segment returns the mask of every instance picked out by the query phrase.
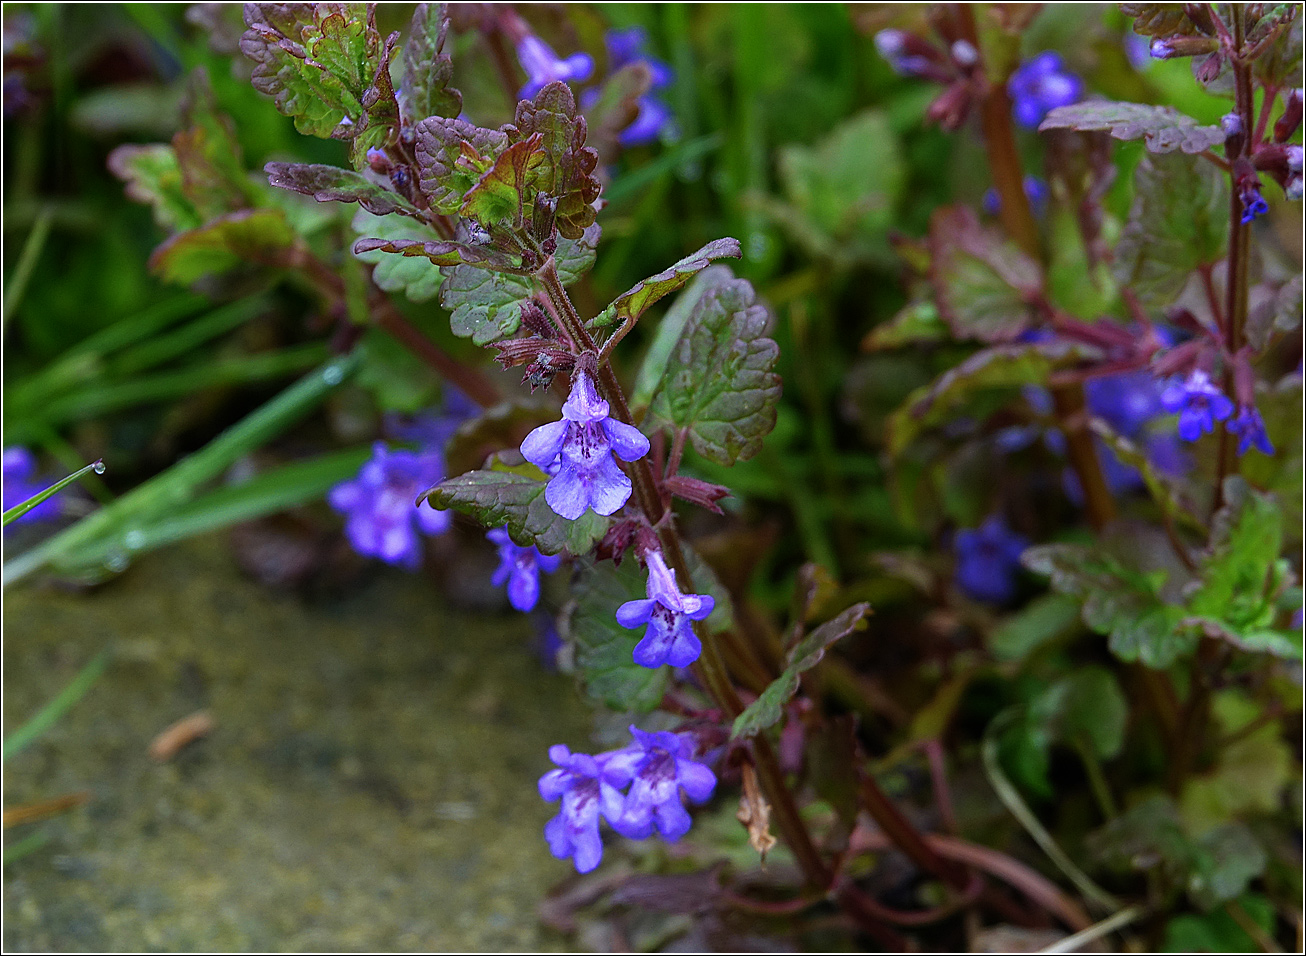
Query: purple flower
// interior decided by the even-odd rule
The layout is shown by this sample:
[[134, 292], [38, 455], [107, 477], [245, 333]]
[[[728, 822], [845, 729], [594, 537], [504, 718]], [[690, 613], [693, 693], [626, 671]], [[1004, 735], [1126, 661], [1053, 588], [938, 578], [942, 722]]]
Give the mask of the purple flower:
[[1115, 431], [1128, 438], [1136, 437], [1148, 422], [1162, 412], [1161, 395], [1164, 384], [1145, 370], [1092, 378], [1085, 383], [1085, 393], [1088, 405], [1093, 414], [1107, 422]]
[[656, 829], [667, 841], [675, 841], [690, 830], [691, 820], [682, 800], [681, 792], [696, 804], [710, 799], [715, 786], [716, 778], [708, 766], [692, 759], [694, 747], [691, 736], [667, 732], [647, 733], [631, 725], [630, 730], [637, 743], [623, 750], [605, 755], [603, 766], [604, 777], [619, 786], [631, 785], [619, 814], [607, 818], [617, 833], [632, 839], [645, 839]]
[[560, 60], [555, 52], [537, 36], [527, 35], [516, 44], [520, 64], [530, 78], [519, 94], [522, 99], [532, 99], [546, 86], [553, 81], [580, 82], [588, 79], [593, 70], [593, 60], [588, 54], [580, 52]]
[[998, 514], [987, 519], [978, 529], [960, 529], [953, 540], [956, 559], [955, 580], [962, 591], [975, 600], [1003, 604], [1011, 600], [1015, 595], [1020, 556], [1029, 543], [1027, 539], [1011, 531]]
[[[13, 446], [3, 450], [3, 475], [2, 510], [7, 511], [19, 505], [43, 491], [55, 482], [38, 479], [36, 459], [32, 452], [21, 446]], [[47, 520], [58, 516], [62, 509], [62, 504], [55, 495], [25, 513], [18, 521]]]
[[1013, 104], [1013, 112], [1018, 123], [1030, 129], [1035, 129], [1050, 110], [1077, 102], [1083, 94], [1083, 84], [1078, 76], [1066, 70], [1060, 55], [1052, 51], [1044, 51], [1020, 66], [1010, 77], [1008, 88]]
[[438, 450], [414, 451], [389, 449], [382, 441], [374, 444], [373, 457], [365, 463], [355, 479], [335, 486], [327, 498], [334, 509], [347, 515], [346, 533], [357, 552], [415, 571], [421, 560], [421, 548], [418, 530], [431, 535], [443, 533], [451, 524], [451, 514], [415, 504], [418, 495], [444, 478], [444, 458]]
[[497, 587], [507, 584], [510, 604], [519, 611], [528, 612], [534, 609], [538, 600], [540, 587], [539, 578], [540, 572], [553, 573], [560, 566], [560, 559], [558, 555], [547, 556], [542, 554], [533, 546], [519, 546], [512, 541], [506, 528], [496, 528], [487, 532], [487, 538], [497, 545], [501, 563], [492, 576], [492, 584]]
[[611, 515], [624, 506], [631, 493], [631, 482], [614, 461], [613, 455], [627, 462], [638, 460], [649, 452], [649, 440], [634, 427], [609, 418], [609, 404], [600, 397], [588, 372], [578, 369], [574, 375], [570, 394], [562, 409], [564, 419], [533, 429], [519, 448], [526, 459], [547, 472], [560, 457], [560, 467], [546, 487], [545, 499], [556, 514], [571, 520], [578, 519], [589, 507], [602, 516]]
[[1248, 224], [1258, 217], [1269, 212], [1269, 206], [1261, 193], [1259, 180], [1253, 178], [1246, 181], [1239, 190], [1239, 197], [1243, 207], [1243, 212], [1240, 220], [1242, 224]]
[[1172, 381], [1161, 393], [1161, 404], [1167, 412], [1179, 414], [1178, 433], [1186, 441], [1196, 441], [1204, 433], [1214, 432], [1214, 423], [1228, 418], [1234, 411], [1233, 402], [1217, 387], [1211, 382], [1207, 373], [1201, 370], [1195, 370], [1185, 379]]
[[1228, 432], [1240, 438], [1237, 452], [1240, 456], [1246, 453], [1253, 446], [1266, 455], [1274, 455], [1274, 448], [1267, 435], [1263, 419], [1256, 407], [1250, 404], [1238, 405], [1237, 415], [1225, 422]]
[[562, 800], [560, 812], [545, 825], [544, 834], [553, 855], [559, 859], [573, 858], [576, 871], [585, 873], [594, 870], [601, 860], [603, 847], [599, 833], [600, 814], [612, 822], [620, 817], [624, 809], [624, 800], [619, 790], [606, 780], [601, 763], [605, 755], [596, 758], [585, 754], [572, 754], [566, 746], [559, 744], [550, 748], [549, 757], [559, 767], [541, 776], [538, 786], [541, 797], [547, 801]]
[[[1035, 215], [1041, 215], [1045, 209], [1048, 196], [1046, 184], [1041, 180], [1031, 175], [1026, 175], [1023, 180], [1023, 188], [1031, 208]], [[1000, 211], [1000, 198], [995, 188], [988, 188], [982, 198], [982, 207], [987, 214], [997, 216]]]
[[660, 551], [650, 551], [646, 557], [648, 572], [646, 589], [647, 599], [626, 602], [616, 610], [616, 619], [623, 628], [631, 629], [647, 624], [645, 637], [636, 646], [633, 653], [634, 662], [647, 668], [656, 668], [664, 664], [680, 667], [688, 666], [698, 659], [702, 645], [694, 633], [691, 622], [703, 620], [713, 612], [715, 601], [710, 595], [681, 594], [676, 584], [674, 571], [668, 568]]

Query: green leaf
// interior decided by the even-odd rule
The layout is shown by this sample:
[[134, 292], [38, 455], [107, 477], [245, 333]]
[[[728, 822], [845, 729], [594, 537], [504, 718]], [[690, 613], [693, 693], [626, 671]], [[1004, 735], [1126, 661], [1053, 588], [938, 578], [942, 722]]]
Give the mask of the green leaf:
[[944, 341], [951, 337], [951, 331], [943, 320], [936, 305], [930, 301], [921, 300], [907, 304], [889, 320], [876, 326], [864, 340], [863, 349], [879, 350]]
[[654, 336], [642, 363], [629, 403], [637, 414], [648, 406], [661, 387], [672, 351], [680, 340], [685, 325], [701, 297], [710, 289], [733, 280], [733, 274], [726, 265], [710, 266], [697, 274], [664, 315], [658, 324]]
[[191, 75], [183, 108], [182, 127], [173, 137], [172, 146], [182, 177], [182, 189], [203, 220], [250, 205], [251, 191], [245, 170], [241, 147], [231, 118], [219, 111], [206, 71], [198, 67]]
[[638, 318], [650, 307], [664, 297], [681, 289], [697, 275], [708, 267], [715, 258], [740, 258], [742, 254], [738, 240], [723, 237], [708, 244], [699, 250], [683, 258], [667, 269], [643, 280], [614, 300], [605, 312], [613, 323]]
[[1128, 712], [1128, 705], [1123, 692], [1111, 672], [1102, 667], [1088, 666], [1055, 683], [1040, 695], [1030, 706], [1030, 719], [1044, 731], [1049, 741], [1088, 745], [1100, 759], [1109, 759], [1117, 755], [1122, 747]]
[[940, 426], [964, 406], [973, 412], [977, 401], [993, 393], [1004, 396], [1023, 385], [1044, 383], [1053, 371], [1096, 358], [1101, 354], [1092, 347], [1070, 342], [1053, 342], [994, 346], [979, 351], [926, 386], [916, 389], [900, 407], [892, 413], [888, 421], [890, 454], [898, 456], [926, 430]]
[[585, 555], [607, 531], [611, 520], [590, 510], [573, 522], [556, 514], [545, 500], [544, 493], [549, 478], [533, 466], [526, 465], [507, 470], [478, 470], [445, 480], [419, 497], [419, 504], [424, 500], [437, 509], [452, 509], [475, 519], [487, 528], [506, 527], [512, 540], [522, 546], [535, 546], [542, 554], [551, 555], [566, 551], [577, 556]]
[[[566, 82], [556, 81], [544, 87], [532, 101], [522, 100], [517, 103], [513, 124], [503, 126], [503, 131], [512, 145], [539, 137], [540, 160], [532, 165], [528, 181], [529, 193], [523, 198], [529, 208], [534, 208], [538, 196], [549, 201], [558, 233], [564, 238], [579, 239], [596, 218], [594, 204], [601, 192], [601, 186], [594, 174], [598, 161], [598, 152], [585, 146], [587, 122], [577, 111], [574, 96]], [[545, 233], [537, 222], [533, 227], [537, 239], [545, 239], [550, 232]]]
[[5, 510], [0, 518], [0, 524], [7, 526], [85, 475], [93, 471], [98, 474], [103, 472], [104, 468], [102, 459], [87, 465], [33, 496]]
[[499, 226], [511, 230], [522, 228], [523, 220], [523, 204], [527, 181], [528, 170], [539, 162], [543, 154], [537, 149], [541, 137], [537, 135], [514, 143], [501, 153], [466, 194], [458, 215], [474, 219], [492, 233]]
[[1230, 476], [1224, 486], [1225, 504], [1212, 520], [1211, 546], [1202, 558], [1201, 579], [1186, 595], [1188, 610], [1193, 617], [1184, 622], [1200, 626], [1206, 634], [1227, 640], [1248, 651], [1263, 651], [1298, 660], [1302, 654], [1300, 630], [1280, 631], [1273, 626], [1279, 614], [1277, 597], [1292, 580], [1291, 566], [1279, 559], [1284, 533], [1283, 511], [1274, 496], [1253, 490], [1240, 476]]
[[1159, 596], [1164, 574], [1147, 575], [1126, 567], [1114, 558], [1087, 546], [1051, 544], [1028, 548], [1022, 556], [1022, 563], [1032, 571], [1049, 577], [1054, 590], [1083, 600], [1083, 616], [1086, 624], [1099, 633], [1109, 635], [1109, 647], [1116, 656], [1125, 661], [1140, 661], [1149, 667], [1164, 668], [1193, 650], [1198, 638], [1180, 630], [1178, 626], [1183, 616], [1182, 609], [1162, 602]]
[[238, 210], [218, 217], [199, 227], [176, 234], [155, 249], [149, 260], [149, 269], [166, 281], [181, 284], [188, 284], [205, 277], [226, 272], [242, 262], [276, 266], [284, 263], [286, 254], [296, 243], [295, 233], [279, 209]]
[[357, 169], [363, 166], [367, 149], [393, 141], [399, 113], [389, 78], [389, 62], [398, 35], [383, 43], [374, 21], [374, 9], [363, 4], [275, 4], [253, 3], [245, 5], [246, 31], [239, 42], [243, 53], [255, 61], [251, 83], [261, 92], [273, 96], [279, 112], [294, 118], [297, 131], [309, 135], [351, 140], [351, 160]]
[[164, 144], [118, 146], [108, 156], [108, 167], [113, 174], [126, 183], [126, 193], [132, 200], [152, 206], [155, 220], [162, 229], [173, 232], [195, 228], [203, 224], [203, 219], [185, 193], [180, 165], [171, 146]]
[[1025, 659], [1043, 645], [1065, 634], [1076, 627], [1080, 619], [1080, 602], [1060, 594], [1051, 593], [1034, 599], [1018, 612], [1004, 619], [988, 638], [988, 645], [995, 658], [1000, 661], [1016, 661]]
[[687, 429], [692, 445], [700, 455], [726, 466], [753, 456], [775, 424], [781, 381], [773, 370], [779, 354], [778, 345], [766, 335], [771, 320], [766, 308], [756, 303], [752, 286], [745, 280], [734, 279], [709, 287], [694, 305], [680, 338], [669, 357], [663, 384], [649, 410], [654, 419], [674, 429]]
[[833, 252], [839, 259], [856, 253], [863, 258], [870, 254], [888, 255], [886, 235], [893, 222], [895, 207], [906, 180], [906, 165], [887, 114], [874, 109], [861, 112], [843, 121], [824, 138], [811, 146], [792, 144], [781, 148], [778, 154], [778, 173], [786, 194], [788, 210], [780, 225], [793, 227], [799, 219], [807, 228], [789, 228], [799, 242], [813, 234], [817, 242], [807, 242], [810, 251], [819, 254]]
[[1142, 139], [1148, 151], [1155, 153], [1168, 153], [1177, 150], [1194, 155], [1224, 143], [1225, 135], [1220, 127], [1199, 125], [1198, 121], [1177, 111], [1173, 107], [1123, 102], [1086, 101], [1052, 109], [1038, 127], [1040, 132], [1055, 129], [1071, 129], [1081, 131], [1103, 131], [1120, 140]]
[[1169, 797], [1153, 794], [1090, 835], [1085, 842], [1089, 855], [1106, 866], [1120, 872], [1158, 868], [1171, 880], [1182, 880], [1191, 867], [1194, 857], [1194, 847], [1183, 827], [1175, 804]]
[[645, 577], [634, 560], [624, 560], [619, 568], [610, 563], [581, 562], [572, 587], [574, 604], [564, 620], [565, 637], [575, 646], [576, 665], [589, 696], [608, 707], [621, 711], [647, 712], [659, 706], [669, 678], [670, 668], [646, 668], [634, 663], [632, 651], [642, 636], [639, 630], [627, 630], [616, 622], [615, 611], [624, 602], [645, 599]]
[[404, 197], [367, 179], [359, 173], [329, 165], [272, 162], [265, 166], [270, 185], [311, 196], [319, 202], [333, 201], [359, 204], [364, 210], [378, 217], [396, 213], [411, 217], [420, 217], [422, 213]]
[[453, 76], [452, 58], [443, 51], [449, 23], [446, 4], [419, 3], [413, 16], [403, 54], [403, 79], [400, 105], [404, 125], [411, 126], [430, 116], [455, 117], [462, 111], [462, 97], [459, 91], [450, 87]]
[[763, 693], [736, 718], [732, 727], [731, 738], [736, 739], [754, 736], [783, 720], [785, 706], [799, 688], [801, 675], [819, 663], [830, 646], [850, 634], [865, 627], [864, 619], [871, 613], [870, 604], [860, 603], [852, 606], [803, 637], [788, 653], [785, 668], [780, 677], [770, 683]]
[[[441, 294], [441, 305], [451, 312], [451, 329], [456, 336], [472, 339], [475, 344], [484, 345], [514, 334], [520, 326], [521, 305], [533, 295], [537, 287], [534, 279], [526, 275], [490, 272], [472, 265], [456, 265], [440, 269], [445, 279]], [[554, 255], [560, 278], [564, 285], [572, 285], [593, 266], [601, 228], [593, 223], [579, 240], [560, 239]]]
[[1195, 269], [1216, 263], [1223, 257], [1227, 240], [1229, 213], [1227, 176], [1199, 157], [1172, 156], [1162, 160], [1147, 155], [1136, 168], [1133, 207], [1115, 253], [1114, 276], [1122, 286], [1133, 288], [1145, 307], [1160, 310], [1174, 302]]
[[[442, 277], [440, 269], [423, 256], [412, 257], [392, 254], [379, 249], [355, 255], [362, 261], [374, 265], [372, 277], [377, 286], [386, 292], [402, 292], [413, 302], [427, 302], [434, 298], [440, 290]], [[353, 230], [361, 236], [378, 237], [385, 241], [439, 242], [439, 238], [432, 228], [418, 221], [396, 216], [381, 218], [360, 209], [352, 221]]]
[[977, 339], [989, 343], [1010, 341], [1028, 328], [1034, 317], [1033, 300], [1042, 293], [1042, 277], [1038, 264], [995, 230], [984, 228], [969, 207], [955, 206], [936, 210], [931, 218], [930, 235], [930, 274], [939, 313], [957, 337]]
[[1236, 821], [1221, 825], [1205, 834], [1197, 843], [1193, 869], [1189, 876], [1187, 887], [1190, 897], [1197, 906], [1208, 911], [1221, 904], [1235, 899], [1244, 893], [1252, 880], [1263, 874], [1267, 863], [1267, 855], [1247, 826]]
[[437, 266], [453, 266], [461, 264], [473, 264], [484, 270], [521, 273], [520, 263], [506, 254], [492, 248], [455, 241], [437, 241], [376, 237], [358, 239], [353, 245], [353, 253], [357, 256], [377, 250], [409, 257], [424, 257]]
[[[1164, 951], [1175, 953], [1221, 953], [1256, 952], [1262, 949], [1261, 943], [1255, 939], [1226, 911], [1221, 909], [1202, 916], [1185, 914], [1169, 920], [1165, 928]], [[1238, 900], [1238, 904], [1262, 930], [1265, 937], [1273, 938], [1276, 925], [1275, 906], [1262, 896], [1250, 894]]]

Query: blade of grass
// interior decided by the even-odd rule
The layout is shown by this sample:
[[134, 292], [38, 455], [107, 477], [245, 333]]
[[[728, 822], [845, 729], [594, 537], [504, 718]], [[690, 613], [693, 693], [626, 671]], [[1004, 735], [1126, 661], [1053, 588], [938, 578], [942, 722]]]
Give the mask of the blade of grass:
[[246, 324], [266, 308], [267, 302], [263, 297], [240, 300], [207, 313], [166, 335], [156, 336], [136, 346], [110, 362], [107, 371], [110, 375], [126, 377], [159, 365], [189, 352], [227, 332]]
[[3, 512], [0, 518], [0, 525], [7, 526], [85, 475], [91, 472], [102, 473], [105, 468], [102, 459], [91, 463], [28, 499]]
[[7, 866], [14, 862], [25, 857], [35, 851], [49, 841], [49, 834], [43, 831], [38, 831], [28, 835], [8, 846], [4, 847], [2, 865]]
[[199, 487], [213, 479], [238, 458], [262, 446], [310, 413], [331, 392], [355, 372], [361, 356], [355, 353], [326, 363], [208, 443], [204, 448], [183, 459], [163, 473], [147, 481], [104, 508], [4, 565], [3, 586], [7, 587], [52, 562], [71, 563], [70, 557], [116, 535], [120, 538], [129, 527], [144, 526], [192, 501]]
[[992, 720], [985, 731], [981, 748], [984, 769], [991, 785], [1001, 800], [1050, 859], [1089, 901], [1109, 912], [1121, 911], [1121, 902], [1099, 886], [1072, 861], [1043, 826], [1002, 770], [998, 754], [998, 736], [1020, 712], [1016, 709], [1007, 709]]
[[6, 331], [10, 319], [23, 299], [27, 285], [37, 262], [49, 236], [53, 217], [50, 208], [42, 208], [26, 240], [13, 273], [6, 284], [2, 315], [0, 321]]
[[21, 727], [4, 739], [2, 758], [5, 762], [27, 747], [38, 737], [52, 726], [74, 705], [84, 696], [105, 671], [110, 660], [110, 652], [107, 648], [102, 650], [85, 665], [65, 688]]

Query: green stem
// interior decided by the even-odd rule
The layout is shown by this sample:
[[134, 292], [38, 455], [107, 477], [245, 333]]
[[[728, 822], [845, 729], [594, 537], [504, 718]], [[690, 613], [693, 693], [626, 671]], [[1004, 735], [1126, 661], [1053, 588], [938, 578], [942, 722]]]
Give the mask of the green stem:
[[111, 656], [106, 648], [100, 652], [78, 672], [70, 684], [24, 725], [3, 740], [3, 759], [7, 760], [21, 751], [57, 722], [59, 718], [81, 699], [107, 668]]
[[41, 210], [25, 242], [18, 261], [5, 289], [1, 322], [5, 330], [11, 318], [23, 298], [32, 273], [49, 236], [53, 218], [53, 210], [47, 206]]

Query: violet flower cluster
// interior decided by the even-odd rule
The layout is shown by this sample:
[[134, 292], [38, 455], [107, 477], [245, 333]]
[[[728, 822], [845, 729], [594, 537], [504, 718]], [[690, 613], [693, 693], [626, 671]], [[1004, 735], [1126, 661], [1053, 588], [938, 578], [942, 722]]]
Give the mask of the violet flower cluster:
[[623, 628], [633, 629], [646, 624], [645, 635], [636, 646], [633, 653], [635, 663], [648, 668], [656, 668], [666, 664], [676, 667], [685, 667], [695, 662], [701, 654], [701, 643], [693, 631], [692, 622], [704, 620], [711, 614], [715, 606], [714, 598], [709, 595], [684, 594], [679, 591], [673, 570], [668, 567], [660, 551], [650, 551], [646, 557], [648, 576], [646, 587], [647, 598], [624, 603], [616, 610], [616, 619]]
[[647, 733], [631, 725], [629, 729], [636, 742], [626, 748], [596, 755], [574, 754], [563, 744], [550, 748], [549, 757], [558, 766], [539, 779], [539, 792], [546, 801], [562, 800], [559, 813], [547, 823], [543, 832], [555, 858], [571, 858], [578, 872], [585, 873], [596, 869], [602, 858], [600, 818], [605, 819], [616, 832], [631, 839], [647, 839], [655, 830], [671, 843], [689, 831], [691, 820], [682, 798], [699, 804], [710, 798], [717, 780], [708, 765], [694, 759], [695, 743], [691, 735], [666, 732]]
[[1012, 100], [1014, 117], [1019, 124], [1034, 130], [1052, 109], [1078, 102], [1083, 96], [1083, 82], [1078, 76], [1066, 69], [1060, 55], [1052, 51], [1044, 51], [1023, 64], [1010, 76], [1007, 89]]
[[625, 505], [632, 491], [632, 483], [616, 463], [613, 456], [629, 462], [638, 460], [649, 452], [650, 442], [638, 429], [610, 417], [608, 403], [600, 397], [590, 373], [579, 368], [574, 375], [570, 394], [562, 409], [563, 419], [535, 428], [519, 448], [525, 459], [553, 476], [546, 487], [545, 500], [555, 513], [573, 521], [592, 508], [598, 515], [611, 515]]
[[497, 545], [500, 563], [492, 578], [492, 585], [499, 587], [506, 584], [510, 604], [517, 610], [524, 612], [532, 612], [538, 601], [540, 590], [540, 572], [552, 573], [560, 567], [561, 559], [558, 555], [543, 555], [533, 546], [519, 546], [512, 541], [506, 528], [496, 528], [487, 532], [487, 538]]
[[1185, 378], [1173, 380], [1161, 394], [1161, 402], [1166, 411], [1178, 414], [1178, 434], [1186, 441], [1195, 442], [1203, 435], [1214, 432], [1215, 422], [1227, 419], [1234, 412], [1234, 404], [1210, 379], [1206, 372], [1199, 369], [1193, 371]]

